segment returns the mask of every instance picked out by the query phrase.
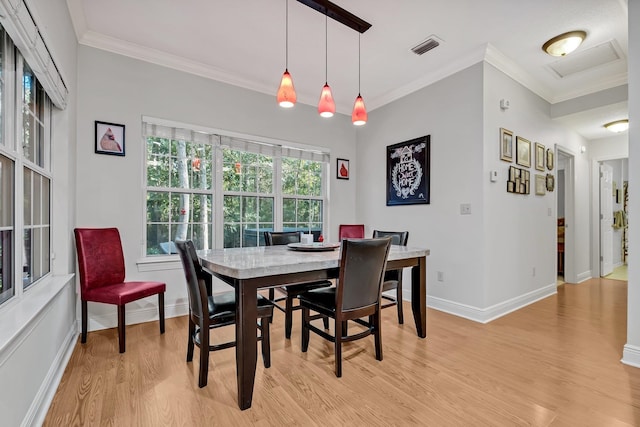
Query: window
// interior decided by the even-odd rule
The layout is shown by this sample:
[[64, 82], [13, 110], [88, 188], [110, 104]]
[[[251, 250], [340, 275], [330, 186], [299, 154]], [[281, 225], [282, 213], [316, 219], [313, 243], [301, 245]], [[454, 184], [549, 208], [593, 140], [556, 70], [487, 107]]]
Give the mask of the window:
[[42, 85], [4, 31], [0, 26], [0, 303], [20, 293], [50, 272], [50, 222], [51, 178], [49, 161], [52, 104]]
[[146, 140], [146, 241], [145, 256], [175, 253], [174, 239], [192, 239], [198, 249], [260, 246], [264, 244], [263, 231], [284, 230], [313, 231], [318, 234], [323, 230], [326, 204], [326, 181], [328, 166], [328, 153], [289, 147], [264, 140], [234, 137], [206, 130], [193, 130], [153, 123], [152, 118], [143, 124]]

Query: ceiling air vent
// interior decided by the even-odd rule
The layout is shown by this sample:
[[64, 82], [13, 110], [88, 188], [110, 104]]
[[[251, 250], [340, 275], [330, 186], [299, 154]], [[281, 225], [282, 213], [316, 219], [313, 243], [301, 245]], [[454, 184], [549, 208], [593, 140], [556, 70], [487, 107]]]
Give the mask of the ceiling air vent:
[[411, 51], [418, 55], [422, 55], [427, 52], [439, 46], [442, 41], [432, 34], [431, 36], [411, 49]]

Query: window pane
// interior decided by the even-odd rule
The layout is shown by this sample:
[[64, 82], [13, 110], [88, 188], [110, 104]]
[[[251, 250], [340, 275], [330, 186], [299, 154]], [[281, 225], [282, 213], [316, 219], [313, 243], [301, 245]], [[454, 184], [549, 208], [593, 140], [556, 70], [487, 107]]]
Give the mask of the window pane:
[[206, 195], [193, 195], [193, 204], [192, 221], [196, 223], [212, 223], [212, 196]]
[[273, 223], [274, 198], [259, 198], [259, 218], [260, 222], [268, 222]]
[[224, 222], [227, 223], [236, 222], [240, 222], [241, 217], [240, 213], [241, 197], [239, 196], [224, 196]]
[[42, 177], [42, 195], [41, 199], [42, 207], [42, 220], [41, 224], [46, 225], [50, 225], [50, 181], [47, 177]]
[[166, 224], [147, 224], [147, 255], [154, 255], [171, 253], [169, 245], [170, 240], [169, 235], [169, 226]]
[[283, 221], [287, 223], [296, 221], [296, 200], [288, 198], [283, 200]]
[[0, 230], [0, 304], [14, 295], [13, 278], [13, 265], [12, 246], [13, 230]]
[[14, 196], [14, 162], [0, 154], [0, 228], [9, 227], [13, 228]]
[[244, 196], [241, 203], [242, 221], [246, 223], [253, 223], [257, 222], [258, 215], [257, 214], [257, 197], [249, 196]]
[[240, 226], [237, 224], [224, 224], [224, 248], [240, 247]]
[[169, 194], [168, 192], [147, 192], [147, 222], [169, 222], [169, 211], [170, 207]]
[[41, 188], [41, 176], [34, 174], [33, 185], [33, 223], [37, 225], [42, 225], [41, 206], [41, 197], [42, 193]]
[[30, 169], [24, 167], [23, 176], [23, 183], [24, 189], [23, 193], [24, 215], [24, 224], [25, 226], [33, 224], [32, 223], [32, 174]]

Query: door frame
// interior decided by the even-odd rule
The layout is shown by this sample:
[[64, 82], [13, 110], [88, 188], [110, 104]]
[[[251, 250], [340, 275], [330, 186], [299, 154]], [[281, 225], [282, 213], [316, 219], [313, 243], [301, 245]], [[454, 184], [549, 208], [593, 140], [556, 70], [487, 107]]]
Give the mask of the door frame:
[[[570, 283], [578, 283], [578, 280], [575, 265], [575, 200], [575, 163], [576, 153], [568, 147], [556, 144], [556, 163], [558, 164], [561, 155], [567, 159], [564, 176], [565, 186], [565, 198], [564, 202], [565, 216], [564, 277], [565, 282]], [[557, 222], [557, 214], [558, 210], [556, 195], [556, 224]]]
[[[592, 236], [599, 236], [600, 232], [600, 214], [599, 191], [600, 186], [599, 181], [599, 164], [604, 161], [611, 160], [615, 160], [628, 159], [628, 156], [618, 155], [608, 155], [604, 156], [597, 156], [591, 159], [591, 214]], [[600, 239], [595, 237], [591, 239], [592, 242], [591, 255], [592, 253], [591, 264], [592, 277], [601, 277], [600, 258]]]

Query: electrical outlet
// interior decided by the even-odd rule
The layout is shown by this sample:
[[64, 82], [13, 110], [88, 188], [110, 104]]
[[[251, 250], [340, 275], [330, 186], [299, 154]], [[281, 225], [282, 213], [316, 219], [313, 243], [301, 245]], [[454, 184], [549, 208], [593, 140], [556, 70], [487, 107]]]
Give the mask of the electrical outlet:
[[460, 207], [460, 214], [463, 215], [470, 215], [471, 213], [471, 204], [461, 204]]
[[437, 279], [439, 282], [443, 282], [444, 280], [444, 273], [440, 271], [438, 271], [437, 274]]

